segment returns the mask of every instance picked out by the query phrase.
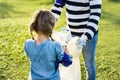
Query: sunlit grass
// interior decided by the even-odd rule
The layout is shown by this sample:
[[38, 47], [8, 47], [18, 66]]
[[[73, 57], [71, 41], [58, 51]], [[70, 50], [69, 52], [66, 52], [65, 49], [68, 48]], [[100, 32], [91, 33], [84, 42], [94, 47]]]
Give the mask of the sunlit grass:
[[[36, 1], [30, 0], [0, 0], [0, 80], [6, 80], [10, 79], [11, 80], [27, 80], [29, 69], [29, 63], [27, 58], [25, 55], [23, 48], [24, 43], [26, 39], [31, 38], [28, 28], [29, 22], [31, 20], [32, 14], [33, 14], [35, 10], [44, 8], [49, 9], [51, 8], [52, 4], [52, 0], [34, 0]], [[97, 80], [120, 80], [120, 34], [120, 14], [119, 16], [120, 10], [120, 3], [118, 2], [109, 2], [106, 0], [104, 0], [103, 3], [102, 13], [102, 17], [99, 26], [99, 39], [97, 47], [96, 57], [97, 75]], [[60, 28], [66, 25], [65, 10], [65, 8], [60, 19], [56, 25], [55, 29], [58, 30], [62, 29]], [[85, 71], [83, 67], [83, 59], [84, 58], [80, 57], [81, 61], [82, 79], [85, 80]]]

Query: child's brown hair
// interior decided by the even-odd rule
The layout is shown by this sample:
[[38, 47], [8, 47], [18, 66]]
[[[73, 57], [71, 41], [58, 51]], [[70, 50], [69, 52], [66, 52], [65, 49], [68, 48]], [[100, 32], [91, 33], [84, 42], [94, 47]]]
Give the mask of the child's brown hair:
[[52, 13], [47, 10], [37, 10], [34, 15], [32, 20], [30, 24], [30, 30], [33, 40], [34, 38], [32, 32], [35, 31], [38, 35], [40, 31], [43, 35], [44, 34], [48, 36], [53, 40], [52, 36], [51, 38], [53, 27], [54, 29], [55, 22], [55, 18], [52, 14]]

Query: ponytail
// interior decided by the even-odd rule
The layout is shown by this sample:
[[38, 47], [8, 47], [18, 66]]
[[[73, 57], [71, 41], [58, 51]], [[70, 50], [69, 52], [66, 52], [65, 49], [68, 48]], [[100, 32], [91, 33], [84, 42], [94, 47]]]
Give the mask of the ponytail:
[[52, 37], [52, 35], [50, 35], [50, 39], [53, 41], [55, 41]]
[[33, 41], [34, 39], [34, 37], [31, 30], [30, 33], [32, 37]]

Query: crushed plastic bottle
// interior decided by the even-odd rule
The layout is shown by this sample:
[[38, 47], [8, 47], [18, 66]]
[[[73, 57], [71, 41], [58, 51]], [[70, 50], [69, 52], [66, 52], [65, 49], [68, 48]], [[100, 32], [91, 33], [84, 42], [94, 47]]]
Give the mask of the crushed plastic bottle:
[[63, 46], [68, 44], [68, 43], [72, 38], [72, 36], [69, 30], [70, 29], [65, 28], [62, 28], [61, 33], [61, 38], [60, 36], [61, 40]]
[[61, 43], [62, 46], [66, 46], [68, 43], [72, 38], [72, 36], [69, 30], [70, 29], [64, 28], [63, 29], [62, 27], [61, 32], [54, 32], [54, 34], [52, 35], [54, 39], [60, 43]]
[[55, 31], [52, 36], [53, 36], [54, 39], [60, 43], [63, 47], [67, 45], [69, 53], [73, 56], [77, 56], [81, 53], [83, 46], [81, 45], [80, 47], [80, 44], [78, 48], [77, 41], [79, 38], [80, 37], [72, 37], [72, 36], [69, 29], [67, 28], [63, 28], [62, 27], [61, 32], [59, 32]]

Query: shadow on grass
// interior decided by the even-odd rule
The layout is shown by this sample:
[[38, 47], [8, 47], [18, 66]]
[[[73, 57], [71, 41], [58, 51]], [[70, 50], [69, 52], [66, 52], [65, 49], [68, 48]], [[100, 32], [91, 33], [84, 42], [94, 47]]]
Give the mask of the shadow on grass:
[[22, 14], [25, 14], [25, 12], [18, 11], [14, 10], [14, 7], [6, 3], [2, 3], [1, 1], [0, 6], [0, 18], [10, 18], [10, 16], [11, 18], [10, 13]]
[[[0, 80], [6, 80], [7, 78], [5, 73], [4, 72], [6, 68], [7, 67], [3, 67], [1, 63], [2, 68], [1, 66], [0, 69]], [[1, 58], [0, 60], [2, 60]], [[1, 57], [1, 56], [0, 55], [0, 57]]]
[[101, 20], [102, 19], [112, 22], [113, 24], [120, 25], [120, 16], [114, 15], [108, 12], [103, 11], [102, 14]]
[[118, 3], [119, 1], [120, 3], [120, 0], [107, 0], [109, 1]]
[[1, 76], [0, 74], [0, 80], [7, 80], [7, 78], [4, 73], [3, 75], [0, 70], [0, 72]]

